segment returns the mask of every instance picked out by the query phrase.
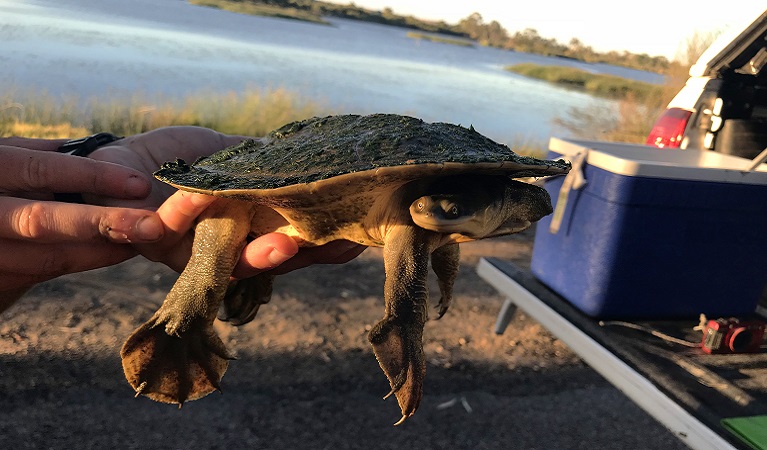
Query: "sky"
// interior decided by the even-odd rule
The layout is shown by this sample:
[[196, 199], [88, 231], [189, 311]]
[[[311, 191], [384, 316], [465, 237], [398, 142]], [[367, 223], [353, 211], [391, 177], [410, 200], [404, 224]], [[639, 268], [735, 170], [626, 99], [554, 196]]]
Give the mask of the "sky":
[[[453, 24], [475, 12], [479, 12], [486, 23], [496, 20], [511, 33], [529, 28], [536, 29], [541, 37], [554, 39], [565, 44], [575, 37], [598, 52], [604, 52], [613, 50], [675, 58], [685, 42], [696, 33], [714, 33], [755, 18], [767, 8], [760, 0], [643, 0], [633, 3], [630, 11], [625, 2], [600, 0], [530, 0], [521, 2], [513, 0], [353, 0], [354, 5], [379, 11], [388, 6], [397, 14], [410, 15], [423, 19], [440, 20]], [[330, 0], [336, 3], [348, 4], [351, 0]]]

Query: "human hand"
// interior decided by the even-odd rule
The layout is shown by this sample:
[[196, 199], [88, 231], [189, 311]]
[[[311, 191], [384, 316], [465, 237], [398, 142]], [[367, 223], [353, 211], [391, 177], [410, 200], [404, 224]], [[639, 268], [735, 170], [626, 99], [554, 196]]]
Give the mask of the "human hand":
[[[60, 139], [0, 138], [0, 157], [4, 161], [0, 183], [0, 311], [32, 285], [61, 275], [115, 264], [136, 255], [136, 251], [125, 243], [151, 242], [162, 238], [163, 226], [158, 217], [148, 210], [156, 209], [175, 189], [152, 178], [151, 174], [164, 161], [180, 157], [192, 160], [238, 142], [243, 138], [224, 135], [211, 130], [197, 127], [168, 127], [126, 138], [96, 150], [87, 158], [60, 154], [55, 151], [67, 140]], [[89, 203], [117, 207], [111, 208], [53, 202], [55, 193], [79, 192]]]
[[[6, 162], [5, 169], [8, 175], [0, 180], [0, 312], [32, 285], [65, 274], [116, 264], [135, 255], [137, 250], [125, 244], [156, 242], [156, 246], [141, 246], [151, 259], [163, 262], [178, 271], [182, 270], [191, 251], [191, 228], [196, 218], [212, 201], [212, 197], [181, 192], [163, 205], [163, 201], [176, 189], [148, 177], [162, 162], [179, 157], [190, 161], [241, 141], [243, 137], [223, 135], [212, 130], [195, 127], [169, 127], [126, 138], [99, 149], [86, 158], [59, 154], [54, 151], [66, 140], [0, 138], [0, 157]], [[288, 262], [274, 272], [283, 273], [315, 263], [343, 263], [357, 256], [366, 247], [344, 241], [337, 241], [320, 247], [298, 250], [295, 241], [286, 236], [274, 233], [257, 238], [246, 247], [234, 275], [243, 278]], [[114, 207], [103, 207], [50, 202], [56, 192], [80, 192], [90, 202]], [[141, 208], [155, 209], [162, 204], [161, 217]]]
[[[112, 162], [137, 169], [150, 176], [162, 163], [180, 158], [190, 163], [201, 157], [240, 142], [247, 137], [219, 133], [210, 129], [188, 126], [163, 127], [146, 133], [124, 138], [94, 151], [89, 157], [96, 160]], [[165, 226], [165, 236], [162, 241], [140, 248], [141, 253], [150, 259], [164, 263], [180, 273], [191, 255], [191, 229], [197, 216], [213, 201], [214, 197], [182, 192], [156, 179], [152, 179], [152, 193], [146, 198], [137, 201], [105, 197], [86, 196], [87, 201], [104, 205], [156, 208]], [[277, 275], [313, 264], [344, 263], [359, 255], [366, 247], [346, 241], [337, 241], [321, 246], [299, 250], [294, 240], [282, 234], [270, 233], [254, 240], [246, 246], [234, 273], [236, 278], [245, 278], [271, 268]]]
[[[114, 163], [134, 169], [150, 183], [151, 189], [141, 197], [127, 198], [107, 192], [92, 192], [70, 191], [82, 193], [86, 203], [104, 206], [113, 206], [139, 208], [155, 210], [177, 189], [153, 178], [152, 174], [165, 162], [183, 159], [190, 163], [203, 156], [207, 156], [224, 148], [241, 142], [246, 137], [222, 134], [207, 128], [188, 126], [170, 126], [135, 135], [129, 136], [98, 148], [83, 159]], [[68, 140], [56, 140], [21, 138], [0, 138], [0, 144], [35, 150], [54, 151]], [[49, 194], [45, 199], [53, 199]]]
[[[212, 130], [196, 127], [168, 127], [126, 138], [96, 150], [87, 158], [59, 154], [55, 151], [67, 140], [15, 138], [0, 138], [0, 157], [4, 162], [3, 175], [0, 179], [0, 311], [4, 310], [34, 284], [65, 274], [116, 264], [136, 255], [136, 250], [127, 244], [158, 241], [163, 237], [164, 227], [158, 216], [149, 210], [155, 209], [176, 190], [152, 178], [151, 174], [163, 161], [178, 158], [193, 160], [240, 141], [242, 137], [223, 135]], [[112, 206], [107, 208], [95, 206], [53, 202], [55, 193], [79, 192], [91, 204]]]
[[95, 150], [88, 157], [95, 160], [115, 163], [135, 169], [146, 175], [152, 182], [151, 194], [140, 200], [131, 200], [93, 195], [85, 196], [87, 203], [109, 206], [117, 206], [156, 209], [177, 190], [151, 176], [164, 162], [182, 159], [191, 163], [203, 156], [208, 156], [217, 151], [242, 141], [246, 137], [223, 134], [210, 129], [191, 126], [170, 126], [156, 129], [145, 133], [126, 137]]
[[[162, 238], [163, 225], [155, 213], [144, 210], [51, 202], [53, 194], [59, 192], [80, 192], [97, 196], [109, 197], [128, 202], [146, 198], [152, 186], [146, 175], [133, 169], [115, 164], [60, 154], [52, 151], [60, 145], [60, 141], [1, 139], [0, 144], [0, 158], [3, 162], [0, 184], [0, 312], [32, 285], [61, 275], [115, 264], [136, 255], [136, 251], [125, 243], [132, 242], [150, 242]], [[3, 144], [25, 145], [25, 148]]]

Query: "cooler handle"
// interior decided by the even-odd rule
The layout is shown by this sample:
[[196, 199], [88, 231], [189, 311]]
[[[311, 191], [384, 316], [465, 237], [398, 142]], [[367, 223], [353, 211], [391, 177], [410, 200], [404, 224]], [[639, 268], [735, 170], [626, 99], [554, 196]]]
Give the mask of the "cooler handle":
[[557, 201], [549, 228], [549, 231], [553, 234], [557, 234], [560, 228], [563, 218], [569, 194], [571, 190], [579, 190], [584, 187], [587, 183], [583, 173], [583, 164], [587, 161], [588, 149], [584, 149], [576, 153], [571, 159], [571, 169], [564, 179], [563, 184], [559, 192]]

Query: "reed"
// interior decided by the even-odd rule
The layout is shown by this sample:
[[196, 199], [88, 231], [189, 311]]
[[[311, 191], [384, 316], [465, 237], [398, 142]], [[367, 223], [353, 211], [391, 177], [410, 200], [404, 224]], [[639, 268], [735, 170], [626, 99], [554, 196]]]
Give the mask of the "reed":
[[286, 123], [318, 115], [331, 114], [330, 110], [317, 101], [303, 100], [294, 92], [279, 88], [265, 90], [251, 89], [241, 93], [230, 92], [226, 93], [204, 92], [192, 94], [182, 99], [161, 98], [145, 95], [136, 95], [127, 99], [113, 99], [91, 98], [83, 101], [75, 97], [61, 99], [45, 94], [25, 94], [10, 92], [0, 95], [0, 136], [10, 135], [32, 137], [70, 137], [105, 131], [121, 135], [132, 135], [165, 126], [180, 125], [192, 125], [211, 128], [224, 133], [252, 136], [260, 136]]

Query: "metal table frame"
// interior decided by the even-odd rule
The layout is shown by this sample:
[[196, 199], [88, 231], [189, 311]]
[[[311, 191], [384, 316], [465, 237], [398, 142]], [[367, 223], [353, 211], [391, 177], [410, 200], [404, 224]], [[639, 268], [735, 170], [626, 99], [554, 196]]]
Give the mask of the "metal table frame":
[[[595, 336], [583, 329], [588, 327], [587, 319], [573, 320], [562, 313], [562, 306], [552, 306], [551, 302], [544, 301], [508, 274], [509, 263], [501, 260], [481, 258], [476, 271], [479, 275], [507, 298], [500, 312], [496, 326], [496, 333], [502, 333], [518, 306], [574, 351], [585, 362], [625, 394], [633, 401], [690, 447], [694, 449], [726, 449], [749, 448], [746, 446], [734, 446], [734, 437], [727, 438], [701, 421], [642, 374], [604, 345]], [[505, 265], [507, 272], [500, 270]], [[596, 321], [592, 321], [594, 326], [598, 327]]]

